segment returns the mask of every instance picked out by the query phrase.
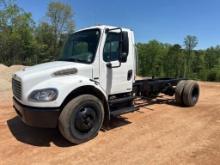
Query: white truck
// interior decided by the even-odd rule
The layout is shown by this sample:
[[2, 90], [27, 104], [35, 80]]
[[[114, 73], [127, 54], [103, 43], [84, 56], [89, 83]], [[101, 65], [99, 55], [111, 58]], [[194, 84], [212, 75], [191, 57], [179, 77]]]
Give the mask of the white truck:
[[62, 135], [69, 141], [73, 143], [78, 144], [89, 140], [96, 136], [103, 125], [103, 123], [107, 124], [111, 117], [134, 111], [138, 109], [133, 101], [138, 98], [147, 100], [155, 98], [161, 93], [175, 97], [176, 103], [183, 106], [193, 106], [197, 103], [199, 96], [199, 85], [195, 82], [191, 80], [168, 78], [155, 78], [140, 80], [135, 80], [137, 55], [136, 53], [134, 35], [132, 30], [124, 28], [103, 25], [101, 26], [95, 26], [86, 28], [69, 35], [62, 52], [61, 58], [56, 61], [41, 64], [26, 68], [14, 74], [12, 78], [13, 100], [13, 105], [15, 110], [24, 123], [31, 126], [38, 127], [54, 128], [58, 127]]

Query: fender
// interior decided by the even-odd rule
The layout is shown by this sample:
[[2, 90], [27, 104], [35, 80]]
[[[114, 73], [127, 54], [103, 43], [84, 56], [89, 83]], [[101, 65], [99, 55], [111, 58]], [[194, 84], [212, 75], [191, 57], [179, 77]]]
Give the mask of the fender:
[[[78, 75], [73, 75], [75, 76], [58, 76], [39, 83], [31, 88], [28, 92], [25, 93], [23, 101], [23, 104], [28, 106], [37, 107], [63, 107], [68, 101], [74, 97], [75, 97], [80, 94], [92, 94], [99, 98], [103, 103], [107, 117], [110, 119], [110, 114], [108, 104], [108, 97], [105, 92], [99, 84], [99, 83], [86, 77]], [[45, 89], [46, 88], [56, 88], [58, 91], [58, 96], [56, 100], [51, 102], [32, 102], [28, 100], [28, 96], [30, 95], [32, 91], [41, 89]]]
[[[109, 120], [110, 120], [110, 111], [107, 96], [106, 98], [105, 94], [100, 87], [96, 88], [96, 86], [90, 85], [84, 85], [86, 86], [81, 86], [75, 89], [70, 93], [69, 94], [63, 102], [61, 106], [61, 109], [63, 109], [66, 104], [71, 100], [76, 97], [84, 94], [90, 94], [95, 96], [100, 99], [103, 105], [105, 113], [104, 122], [105, 125], [107, 125]], [[94, 82], [93, 80], [90, 81]]]

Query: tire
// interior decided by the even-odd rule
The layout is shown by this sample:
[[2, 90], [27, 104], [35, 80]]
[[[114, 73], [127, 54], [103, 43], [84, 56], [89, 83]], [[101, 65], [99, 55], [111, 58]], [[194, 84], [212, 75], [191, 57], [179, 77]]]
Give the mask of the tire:
[[58, 126], [61, 133], [66, 139], [72, 143], [77, 144], [79, 144], [87, 141], [95, 137], [98, 133], [103, 123], [104, 117], [104, 110], [102, 102], [96, 97], [92, 95], [85, 94], [77, 97], [71, 100], [64, 108], [59, 118], [59, 122]]
[[182, 98], [183, 90], [186, 83], [186, 80], [182, 80], [179, 82], [178, 83], [175, 90], [175, 99], [177, 104], [179, 105], [183, 105], [184, 104]]
[[184, 106], [190, 107], [195, 105], [197, 102], [199, 98], [200, 91], [198, 83], [194, 81], [190, 80], [188, 82], [187, 80], [183, 90], [183, 100]]

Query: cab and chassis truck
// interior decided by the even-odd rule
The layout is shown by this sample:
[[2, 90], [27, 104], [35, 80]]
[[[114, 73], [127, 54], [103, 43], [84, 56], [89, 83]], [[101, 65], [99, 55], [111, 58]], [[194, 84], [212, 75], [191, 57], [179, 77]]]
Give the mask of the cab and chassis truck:
[[62, 135], [69, 141], [73, 143], [78, 144], [89, 140], [96, 136], [103, 125], [109, 123], [111, 117], [120, 115], [138, 110], [134, 100], [136, 99], [149, 100], [155, 99], [160, 93], [174, 97], [177, 105], [188, 107], [193, 106], [197, 103], [199, 96], [199, 86], [197, 82], [191, 80], [171, 78], [148, 78], [141, 80], [135, 80], [137, 56], [135, 45], [134, 34], [132, 30], [125, 28], [102, 25], [85, 28], [69, 35], [62, 52], [61, 58], [56, 61], [41, 64], [25, 68], [15, 73], [12, 78], [13, 100], [13, 105], [16, 112], [23, 122], [30, 126], [36, 127], [53, 128], [58, 127]]

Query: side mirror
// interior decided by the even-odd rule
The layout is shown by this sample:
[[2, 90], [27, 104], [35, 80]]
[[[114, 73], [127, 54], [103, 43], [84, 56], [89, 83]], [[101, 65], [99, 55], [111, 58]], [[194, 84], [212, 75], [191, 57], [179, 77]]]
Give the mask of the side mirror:
[[129, 43], [128, 32], [123, 31], [121, 34], [122, 34], [121, 48], [120, 61], [121, 63], [122, 61], [122, 63], [127, 61], [127, 57], [129, 52]]

